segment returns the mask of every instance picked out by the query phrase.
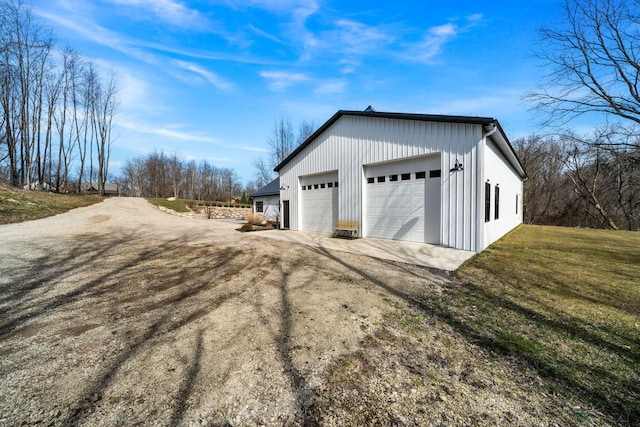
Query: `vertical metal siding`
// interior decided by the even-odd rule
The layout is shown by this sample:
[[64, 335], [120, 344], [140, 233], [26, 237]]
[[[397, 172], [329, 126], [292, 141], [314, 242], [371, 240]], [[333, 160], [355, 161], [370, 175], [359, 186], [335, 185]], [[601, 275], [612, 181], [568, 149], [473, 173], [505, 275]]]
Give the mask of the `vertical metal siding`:
[[[467, 250], [480, 250], [476, 234], [478, 210], [479, 162], [477, 147], [482, 141], [482, 129], [480, 125], [446, 123], [350, 116], [343, 116], [281, 169], [280, 174], [281, 185], [287, 189], [281, 191], [281, 200], [290, 200], [290, 211], [291, 229], [299, 229], [300, 185], [297, 177], [334, 170], [338, 170], [339, 190], [339, 218], [363, 221], [364, 198], [363, 165], [396, 160], [440, 152], [442, 176], [441, 209], [441, 244]], [[449, 172], [457, 158], [464, 166], [464, 172]]]

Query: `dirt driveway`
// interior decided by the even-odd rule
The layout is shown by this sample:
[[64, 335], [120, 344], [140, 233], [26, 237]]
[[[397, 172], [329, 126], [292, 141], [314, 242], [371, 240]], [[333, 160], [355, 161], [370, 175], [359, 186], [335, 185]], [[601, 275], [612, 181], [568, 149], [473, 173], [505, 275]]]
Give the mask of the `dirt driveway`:
[[480, 424], [529, 425], [549, 422], [550, 403], [535, 386], [535, 378], [525, 378], [516, 367], [458, 337], [441, 316], [425, 312], [416, 301], [424, 294], [438, 297], [450, 286], [462, 286], [444, 273], [424, 268], [260, 238], [259, 233], [238, 233], [233, 224], [173, 216], [158, 210], [142, 199], [118, 198], [43, 220], [0, 227], [0, 425], [377, 425]]

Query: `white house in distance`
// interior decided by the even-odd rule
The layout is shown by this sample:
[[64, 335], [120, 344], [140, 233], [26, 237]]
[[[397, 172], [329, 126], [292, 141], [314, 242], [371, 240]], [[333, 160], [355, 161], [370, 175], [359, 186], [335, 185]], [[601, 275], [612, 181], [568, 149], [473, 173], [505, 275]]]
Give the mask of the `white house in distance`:
[[500, 124], [494, 118], [377, 112], [369, 107], [364, 111], [339, 111], [275, 168], [281, 177], [278, 184], [283, 228], [333, 233], [338, 220], [353, 220], [359, 223], [358, 236], [421, 242], [479, 252], [522, 222], [522, 184], [526, 174]]
[[252, 197], [253, 203], [253, 213], [258, 214], [263, 216], [265, 220], [275, 223], [279, 221], [280, 217], [280, 183], [279, 185], [280, 179], [277, 178], [254, 193]]

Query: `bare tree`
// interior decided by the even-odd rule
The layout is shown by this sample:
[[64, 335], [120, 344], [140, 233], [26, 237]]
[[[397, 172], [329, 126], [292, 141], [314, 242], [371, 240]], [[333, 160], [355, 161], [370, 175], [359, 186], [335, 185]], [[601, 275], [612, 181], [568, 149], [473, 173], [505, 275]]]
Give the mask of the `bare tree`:
[[43, 106], [43, 88], [49, 57], [53, 43], [51, 34], [33, 20], [31, 10], [20, 1], [2, 0], [0, 4], [1, 21], [0, 32], [0, 86], [2, 94], [0, 104], [2, 111], [10, 174], [10, 184], [16, 186], [24, 184], [30, 185], [34, 163], [40, 163], [42, 156], [38, 149], [40, 142], [40, 128]]
[[255, 182], [258, 188], [261, 188], [265, 186], [273, 180], [273, 176], [272, 167], [268, 166], [264, 159], [261, 157], [253, 160], [253, 164], [255, 171]]
[[117, 180], [124, 185], [124, 190], [129, 194], [147, 197], [180, 197], [210, 202], [227, 200], [231, 197], [241, 194], [242, 190], [238, 177], [232, 169], [218, 168], [204, 160], [198, 164], [194, 161], [184, 162], [177, 153], [169, 156], [161, 152], [154, 152], [146, 156], [125, 162], [122, 176]]
[[[89, 182], [97, 182], [98, 189], [102, 192], [107, 179], [113, 123], [117, 105], [115, 80], [112, 76], [104, 85], [91, 65], [85, 74], [80, 56], [72, 48], [66, 48], [57, 56], [52, 54], [56, 48], [50, 30], [42, 26], [33, 19], [32, 12], [21, 0], [0, 0], [0, 122], [2, 139], [0, 143], [0, 169], [7, 172], [9, 185], [34, 188], [37, 180], [40, 189], [44, 189], [46, 180], [54, 184], [58, 192], [67, 186], [71, 169], [79, 157], [78, 191], [83, 183], [86, 159], [90, 161]], [[93, 170], [94, 150], [97, 167], [97, 178]], [[80, 95], [81, 85], [84, 89]]]
[[571, 184], [573, 197], [566, 200], [564, 217], [572, 219], [567, 225], [580, 225], [619, 229], [639, 230], [640, 212], [639, 193], [640, 140], [638, 136], [640, 128], [640, 4], [637, 0], [564, 0], [562, 24], [541, 29], [538, 55], [549, 69], [538, 90], [524, 95], [543, 115], [546, 125], [566, 126], [575, 118], [586, 114], [596, 123], [591, 136], [580, 137], [574, 132], [565, 130], [560, 138], [565, 146], [563, 175]]
[[[541, 41], [538, 54], [549, 70], [539, 89], [524, 96], [533, 103], [547, 116], [546, 124], [565, 124], [573, 118], [588, 113], [596, 113], [630, 122], [635, 125], [640, 124], [640, 28], [640, 9], [637, 2], [622, 0], [566, 0], [563, 9], [564, 24], [558, 28], [545, 28], [541, 30]], [[638, 140], [612, 141], [612, 143], [638, 147]]]
[[[55, 185], [56, 191], [60, 191], [61, 188], [66, 187], [69, 179], [69, 172], [74, 150], [78, 142], [77, 127], [75, 123], [77, 120], [77, 108], [75, 108], [75, 103], [77, 87], [76, 84], [81, 67], [81, 62], [80, 57], [72, 48], [66, 48], [62, 53], [62, 60], [61, 69], [59, 75], [59, 98], [56, 103], [57, 107], [54, 113], [54, 120], [56, 125], [58, 140], [57, 164], [55, 178]], [[71, 118], [68, 114], [72, 114]]]
[[272, 168], [274, 168], [288, 156], [294, 149], [295, 140], [292, 126], [290, 121], [282, 118], [278, 121], [275, 121], [274, 124], [272, 136], [267, 139], [268, 144], [270, 148], [270, 159]]
[[607, 148], [606, 140], [610, 134], [606, 132], [597, 132], [591, 137], [587, 138], [569, 134], [563, 136], [568, 142], [566, 173], [573, 184], [573, 190], [577, 197], [576, 204], [582, 207], [582, 212], [586, 219], [582, 225], [613, 229], [640, 230], [640, 171], [638, 167], [637, 160], [640, 153]]
[[168, 169], [169, 177], [173, 191], [173, 197], [178, 198], [183, 184], [183, 179], [184, 171], [183, 162], [175, 152], [168, 159]]
[[527, 172], [528, 178], [524, 183], [523, 206], [523, 220], [527, 223], [550, 224], [561, 222], [564, 215], [566, 205], [572, 196], [571, 192], [566, 192], [566, 178], [564, 174], [564, 167], [566, 158], [565, 147], [550, 137], [544, 138], [535, 135], [525, 138], [521, 138], [514, 141], [515, 150], [524, 168]]
[[268, 161], [261, 157], [253, 160], [253, 165], [255, 169], [255, 185], [260, 188], [266, 185], [274, 179], [273, 169], [279, 164], [298, 146], [308, 139], [317, 129], [317, 125], [312, 121], [304, 121], [300, 124], [297, 135], [294, 135], [292, 123], [289, 120], [283, 118], [274, 122], [273, 133], [267, 140], [270, 149]]
[[306, 141], [317, 129], [318, 127], [315, 122], [305, 120], [300, 124], [296, 141], [298, 146], [299, 145]]
[[116, 96], [117, 88], [114, 74], [111, 74], [105, 87], [98, 86], [96, 92], [93, 118], [97, 136], [96, 145], [96, 150], [98, 163], [97, 180], [99, 194], [104, 194], [104, 187], [107, 180], [112, 138], [111, 134], [114, 123], [113, 124], [118, 103]]

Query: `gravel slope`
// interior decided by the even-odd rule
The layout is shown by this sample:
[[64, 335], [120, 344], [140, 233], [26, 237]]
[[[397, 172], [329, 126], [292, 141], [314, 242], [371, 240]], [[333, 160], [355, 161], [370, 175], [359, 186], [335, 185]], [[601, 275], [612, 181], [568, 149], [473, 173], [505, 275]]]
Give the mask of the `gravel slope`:
[[530, 425], [575, 424], [563, 407], [545, 395], [541, 380], [529, 370], [500, 359], [457, 336], [444, 321], [424, 312], [416, 302], [422, 293], [440, 294], [450, 286], [461, 286], [444, 273], [424, 268], [259, 238], [259, 233], [238, 233], [232, 223], [185, 218], [161, 212], [142, 199], [117, 198], [46, 219], [0, 227], [0, 425], [461, 425]]

